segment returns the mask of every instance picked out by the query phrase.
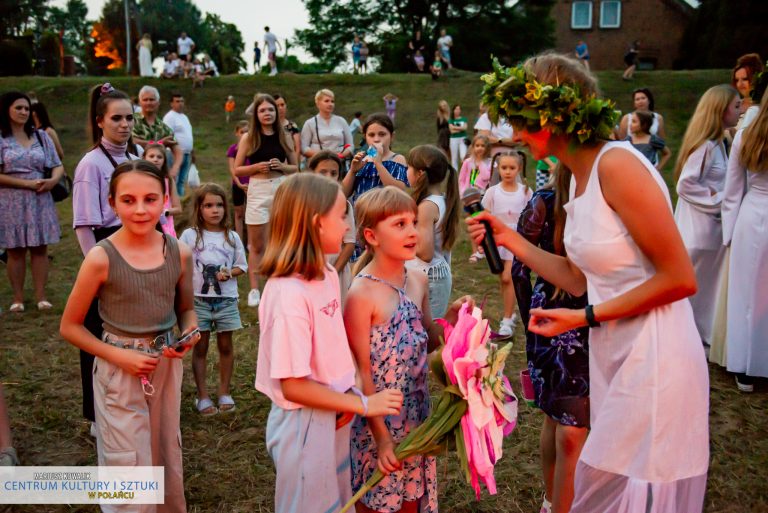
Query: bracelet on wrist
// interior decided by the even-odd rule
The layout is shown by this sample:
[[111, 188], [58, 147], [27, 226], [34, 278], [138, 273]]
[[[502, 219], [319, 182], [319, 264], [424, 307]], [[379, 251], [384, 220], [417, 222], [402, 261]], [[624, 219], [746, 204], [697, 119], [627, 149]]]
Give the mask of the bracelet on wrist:
[[353, 386], [350, 390], [353, 394], [358, 396], [360, 399], [362, 404], [363, 410], [362, 416], [365, 417], [368, 413], [368, 397], [358, 388]]
[[600, 322], [597, 321], [594, 314], [593, 305], [587, 305], [585, 308], [585, 315], [588, 326], [592, 328], [600, 326]]

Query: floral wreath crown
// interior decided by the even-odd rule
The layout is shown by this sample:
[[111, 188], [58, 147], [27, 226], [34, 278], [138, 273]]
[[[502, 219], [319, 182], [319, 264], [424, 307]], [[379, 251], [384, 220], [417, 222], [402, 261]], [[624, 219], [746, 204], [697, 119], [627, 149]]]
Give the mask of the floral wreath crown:
[[574, 136], [574, 140], [583, 143], [593, 142], [599, 139], [609, 139], [619, 115], [612, 100], [598, 98], [595, 94], [584, 98], [578, 85], [562, 84], [553, 85], [540, 83], [520, 64], [511, 68], [503, 67], [494, 56], [492, 63], [493, 71], [480, 77], [484, 84], [481, 96], [481, 102], [487, 106], [489, 117], [495, 122], [501, 117], [508, 119], [512, 124], [522, 126], [527, 130], [533, 132], [546, 128], [555, 134], [564, 134]]

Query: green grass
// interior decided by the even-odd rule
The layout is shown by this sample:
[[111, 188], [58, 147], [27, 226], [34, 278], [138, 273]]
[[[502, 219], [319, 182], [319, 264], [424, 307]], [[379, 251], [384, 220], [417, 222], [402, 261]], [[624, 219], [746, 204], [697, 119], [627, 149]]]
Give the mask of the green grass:
[[[39, 314], [28, 299], [28, 311], [20, 315], [7, 314], [11, 293], [6, 279], [0, 278], [0, 351], [0, 375], [9, 404], [13, 434], [24, 465], [95, 465], [95, 445], [80, 414], [80, 390], [77, 351], [58, 336], [58, 320], [82, 259], [71, 229], [71, 203], [58, 204], [63, 231], [62, 242], [49, 249], [54, 258], [48, 288], [55, 310]], [[395, 150], [403, 153], [416, 144], [435, 142], [434, 113], [439, 99], [462, 104], [469, 119], [476, 118], [479, 74], [458, 73], [435, 83], [429, 77], [402, 75], [337, 75], [258, 77], [222, 77], [193, 92], [189, 83], [111, 77], [113, 85], [135, 95], [145, 82], [159, 87], [165, 106], [172, 90], [180, 90], [186, 95], [188, 111], [195, 131], [195, 142], [202, 179], [227, 184], [225, 151], [232, 141], [231, 126], [225, 123], [223, 105], [227, 95], [234, 94], [240, 113], [256, 92], [282, 92], [288, 97], [289, 117], [300, 124], [314, 112], [314, 91], [327, 86], [336, 92], [337, 112], [349, 119], [356, 109], [367, 113], [383, 110], [382, 96], [389, 91], [399, 96]], [[186, 494], [190, 512], [272, 512], [274, 471], [263, 440], [269, 401], [253, 389], [258, 331], [256, 312], [243, 306], [242, 315], [246, 328], [235, 335], [236, 363], [232, 393], [238, 405], [236, 413], [203, 419], [193, 411], [194, 384], [187, 357], [183, 387], [182, 416]], [[768, 498], [765, 483], [768, 478], [768, 400], [763, 383], [753, 395], [738, 394], [731, 378], [718, 367], [711, 366], [711, 463], [706, 512], [768, 512]], [[538, 437], [542, 414], [521, 405], [518, 428], [505, 442], [504, 458], [497, 467], [498, 495], [476, 502], [470, 488], [462, 480], [453, 455], [438, 461], [441, 510], [447, 513], [482, 512], [537, 512], [542, 492], [538, 458]], [[645, 85], [656, 94], [657, 110], [666, 117], [669, 146], [675, 151], [700, 94], [710, 86], [727, 81], [728, 71], [638, 73], [633, 83], [622, 82], [618, 73], [599, 73], [602, 90], [626, 112], [631, 108], [630, 90]], [[12, 89], [33, 90], [47, 105], [66, 151], [65, 164], [70, 173], [90, 145], [86, 133], [87, 90], [99, 80], [92, 78], [51, 79], [28, 77], [0, 79], [0, 92]], [[454, 295], [488, 296], [487, 316], [497, 320], [500, 312], [498, 285], [483, 263], [473, 266], [466, 263], [470, 248], [464, 236], [454, 252]], [[515, 347], [506, 367], [511, 376], [525, 366], [524, 338], [518, 328]], [[77, 506], [8, 507], [13, 512], [96, 511], [93, 507]], [[216, 350], [210, 350], [209, 390], [215, 392]], [[664, 172], [668, 183], [672, 162]], [[241, 293], [246, 287], [244, 278], [240, 280]]]

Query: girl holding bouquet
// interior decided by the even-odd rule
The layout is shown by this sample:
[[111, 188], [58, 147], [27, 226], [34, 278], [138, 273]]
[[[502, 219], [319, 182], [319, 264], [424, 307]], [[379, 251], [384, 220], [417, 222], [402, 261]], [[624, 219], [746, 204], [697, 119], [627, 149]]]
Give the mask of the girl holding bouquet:
[[[362, 382], [363, 393], [371, 394], [389, 387], [403, 391], [403, 407], [399, 414], [367, 419], [359, 416], [353, 421], [351, 446], [353, 491], [357, 492], [377, 468], [387, 476], [357, 503], [357, 512], [437, 512], [436, 466], [434, 457], [415, 456], [400, 462], [395, 456], [394, 449], [411, 431], [426, 419], [430, 411], [430, 398], [427, 383], [427, 353], [439, 345], [444, 330], [431, 319], [427, 275], [416, 272], [407, 273], [405, 263], [415, 257], [418, 235], [415, 223], [418, 213], [415, 201], [396, 187], [388, 186], [367, 192], [356, 201], [355, 214], [358, 225], [358, 238], [365, 244], [366, 250], [357, 266], [360, 270], [349, 291], [344, 316], [345, 326]], [[445, 319], [455, 324], [459, 309], [468, 298], [463, 298], [453, 303]]]
[[[709, 391], [707, 366], [689, 301], [697, 286], [694, 271], [673, 218], [667, 187], [656, 169], [627, 142], [608, 142], [615, 120], [614, 105], [597, 97], [597, 81], [577, 60], [550, 53], [536, 56], [514, 68], [506, 69], [494, 62], [494, 73], [485, 76], [484, 96], [492, 113], [504, 115], [515, 127], [515, 139], [528, 146], [536, 160], [553, 154], [573, 173], [563, 242], [568, 256], [555, 255], [537, 247], [486, 212], [467, 220], [473, 237], [478, 242], [485, 236], [484, 220], [489, 223], [497, 243], [505, 247], [541, 277], [575, 296], [588, 292], [589, 304], [584, 308], [531, 309], [529, 330], [548, 337], [589, 325], [590, 412], [591, 430], [575, 469], [574, 498], [571, 513], [690, 512], [703, 510], [709, 455], [708, 414]], [[571, 97], [573, 102], [564, 108], [558, 98]], [[539, 117], [525, 115], [537, 110]]]

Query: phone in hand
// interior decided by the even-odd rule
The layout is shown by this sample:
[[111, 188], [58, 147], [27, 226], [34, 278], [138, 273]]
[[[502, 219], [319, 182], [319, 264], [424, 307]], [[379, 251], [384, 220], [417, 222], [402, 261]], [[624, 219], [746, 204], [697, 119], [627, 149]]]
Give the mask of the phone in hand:
[[189, 333], [173, 342], [168, 345], [169, 348], [173, 348], [180, 352], [183, 345], [189, 343], [194, 337], [196, 335], [200, 333], [200, 328], [195, 328]]

